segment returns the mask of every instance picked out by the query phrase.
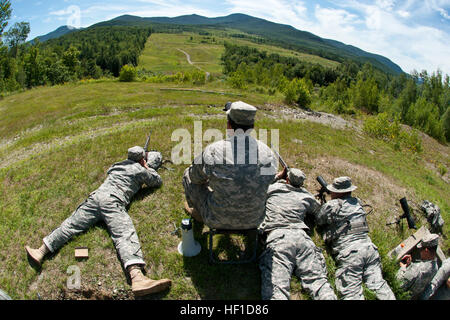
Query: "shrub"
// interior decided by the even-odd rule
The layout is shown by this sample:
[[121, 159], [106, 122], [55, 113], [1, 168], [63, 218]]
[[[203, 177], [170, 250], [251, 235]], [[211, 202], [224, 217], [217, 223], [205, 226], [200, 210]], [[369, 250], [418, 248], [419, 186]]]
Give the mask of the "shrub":
[[351, 88], [351, 93], [353, 105], [358, 108], [367, 110], [367, 111], [375, 114], [378, 112], [379, 96], [379, 92], [376, 81], [372, 77], [364, 81], [361, 77]]
[[284, 91], [285, 97], [285, 102], [288, 104], [292, 104], [296, 103], [301, 107], [308, 107], [312, 100], [310, 92], [308, 88], [308, 83], [303, 79], [296, 78], [288, 83]]
[[121, 70], [119, 78], [120, 81], [125, 82], [134, 82], [137, 76], [137, 72], [135, 68], [135, 67], [128, 65], [124, 65]]
[[247, 87], [246, 81], [240, 72], [233, 72], [228, 79], [228, 81], [233, 88], [240, 89], [246, 89]]
[[445, 130], [443, 126], [443, 122], [440, 121], [439, 110], [438, 106], [431, 102], [427, 101], [425, 97], [420, 97], [415, 103], [411, 105], [406, 115], [406, 122], [410, 125], [416, 128], [420, 129], [431, 136], [441, 141], [445, 141]]
[[387, 113], [381, 113], [376, 116], [369, 117], [364, 123], [363, 130], [369, 135], [388, 142], [391, 142], [396, 149], [400, 149], [402, 146], [413, 152], [420, 152], [423, 150], [421, 140], [418, 134], [414, 131], [410, 133], [402, 129], [398, 117], [391, 119]]

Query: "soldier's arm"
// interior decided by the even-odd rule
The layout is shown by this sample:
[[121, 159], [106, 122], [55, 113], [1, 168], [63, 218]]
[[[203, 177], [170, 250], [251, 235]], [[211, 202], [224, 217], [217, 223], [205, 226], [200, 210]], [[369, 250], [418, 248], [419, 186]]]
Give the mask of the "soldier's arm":
[[330, 218], [333, 213], [335, 209], [335, 208], [332, 203], [328, 202], [329, 203], [324, 204], [320, 209], [316, 211], [315, 218], [315, 223], [320, 226], [326, 225], [330, 223]]
[[427, 300], [436, 293], [437, 289], [440, 287], [449, 279], [450, 275], [450, 257], [443, 262], [443, 263], [441, 267], [433, 278], [431, 282], [426, 288], [421, 298], [421, 299], [426, 300]]
[[412, 287], [416, 279], [416, 278], [420, 276], [420, 270], [418, 270], [417, 265], [418, 264], [413, 263], [408, 266], [408, 267], [404, 266], [400, 267], [396, 275], [396, 277], [401, 283], [401, 287], [403, 290], [407, 290]]
[[162, 179], [158, 173], [153, 169], [148, 167], [146, 167], [145, 169], [144, 167], [143, 180], [144, 180], [143, 183], [147, 186], [151, 188], [156, 188], [161, 186], [162, 184]]
[[205, 184], [208, 182], [208, 178], [204, 170], [203, 159], [203, 155], [199, 155], [194, 161], [192, 165], [189, 168], [189, 176], [191, 180], [192, 183], [197, 184]]

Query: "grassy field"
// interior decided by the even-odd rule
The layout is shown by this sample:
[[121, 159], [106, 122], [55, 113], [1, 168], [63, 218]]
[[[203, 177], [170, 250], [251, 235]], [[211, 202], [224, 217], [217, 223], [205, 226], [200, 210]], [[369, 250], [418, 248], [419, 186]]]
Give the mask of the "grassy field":
[[[149, 70], [156, 73], [171, 73], [181, 71], [192, 71], [197, 67], [206, 72], [219, 76], [222, 72], [222, 68], [220, 59], [224, 49], [223, 43], [226, 41], [241, 45], [245, 45], [254, 47], [261, 51], [265, 51], [270, 54], [275, 53], [285, 56], [295, 57], [308, 62], [321, 64], [327, 67], [335, 67], [340, 63], [315, 56], [268, 45], [254, 43], [248, 40], [227, 37], [225, 36], [233, 31], [223, 32], [211, 31], [211, 35], [200, 35], [196, 33], [183, 32], [182, 34], [172, 34], [156, 33], [151, 35], [140, 58], [139, 64], [139, 68]], [[190, 55], [193, 65], [188, 64], [185, 54], [179, 50], [184, 51]]]
[[[320, 174], [329, 182], [336, 176], [350, 175], [358, 188], [355, 194], [376, 209], [368, 218], [371, 238], [378, 247], [382, 256], [385, 276], [400, 299], [404, 297], [395, 280], [396, 264], [385, 255], [412, 232], [405, 227], [385, 226], [392, 217], [400, 214], [399, 198], [405, 196], [413, 203], [427, 199], [439, 205], [445, 221], [450, 221], [449, 185], [433, 167], [436, 160], [449, 167], [449, 148], [423, 136], [423, 154], [394, 149], [391, 144], [370, 137], [358, 129], [358, 122], [349, 120], [352, 126], [340, 129], [286, 115], [280, 97], [266, 95], [251, 91], [240, 92], [229, 88], [222, 80], [216, 80], [200, 87], [139, 82], [123, 83], [114, 80], [82, 81], [62, 86], [37, 88], [0, 99], [0, 283], [0, 287], [15, 299], [87, 299], [134, 299], [106, 227], [101, 224], [74, 239], [44, 263], [42, 270], [38, 272], [28, 265], [24, 245], [39, 246], [43, 237], [57, 227], [94, 190], [101, 184], [110, 165], [125, 158], [127, 148], [136, 145], [143, 145], [148, 132], [152, 130], [151, 148], [161, 151], [166, 159], [170, 159], [172, 149], [178, 142], [171, 139], [174, 129], [185, 128], [193, 135], [194, 121], [202, 121], [203, 131], [213, 128], [225, 131], [226, 116], [221, 110], [226, 101], [242, 100], [259, 107], [256, 129], [278, 129], [280, 134], [280, 152], [291, 167], [300, 167], [308, 176], [306, 187], [313, 192], [318, 188], [315, 177]], [[168, 165], [174, 171], [160, 169], [164, 183], [161, 188], [154, 190], [143, 189], [129, 207], [129, 213], [136, 227], [147, 264], [147, 274], [154, 278], [171, 278], [173, 283], [170, 291], [146, 297], [150, 299], [260, 299], [260, 276], [257, 264], [235, 265], [208, 265], [207, 227], [194, 224], [196, 240], [202, 245], [202, 252], [194, 258], [185, 258], [178, 254], [177, 246], [181, 239], [174, 230], [186, 216], [183, 209], [184, 196], [181, 182], [182, 174], [187, 165]], [[163, 35], [153, 34], [141, 60], [141, 67], [157, 66], [162, 73], [190, 68], [183, 53], [173, 49], [179, 48], [190, 53], [193, 62], [202, 61], [206, 70], [216, 73], [220, 48], [210, 44], [204, 48], [200, 42], [189, 48], [190, 35]], [[77, 265], [81, 271], [82, 290], [77, 292], [67, 291], [68, 266]], [[292, 299], [308, 299], [295, 276], [292, 282]], [[84, 261], [75, 260], [74, 249], [80, 246], [90, 247], [90, 258]], [[334, 284], [334, 262], [325, 250], [330, 280]], [[442, 248], [448, 257], [450, 251], [449, 232], [446, 226]], [[414, 210], [418, 227], [427, 223], [421, 212]], [[317, 232], [312, 236], [316, 244], [326, 248]], [[222, 249], [235, 250], [220, 242], [216, 244]], [[152, 52], [152, 40], [162, 47]], [[175, 90], [186, 87], [197, 91], [183, 91]], [[232, 238], [234, 245], [239, 246], [241, 240]], [[373, 298], [370, 292], [366, 291], [367, 298]]]

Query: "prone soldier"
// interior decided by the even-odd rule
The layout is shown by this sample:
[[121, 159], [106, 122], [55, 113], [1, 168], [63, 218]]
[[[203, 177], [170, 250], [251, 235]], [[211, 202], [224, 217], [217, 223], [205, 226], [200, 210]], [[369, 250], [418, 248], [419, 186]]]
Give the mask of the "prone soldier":
[[107, 177], [103, 184], [95, 191], [56, 229], [43, 239], [43, 245], [37, 249], [33, 249], [27, 246], [25, 248], [29, 258], [40, 267], [46, 255], [55, 252], [74, 236], [85, 231], [99, 221], [105, 221], [124, 267], [129, 273], [132, 284], [132, 290], [136, 297], [165, 290], [172, 284], [169, 279], [153, 280], [144, 276], [141, 269], [145, 264], [142, 251], [136, 231], [132, 221], [126, 210], [126, 206], [130, 203], [131, 199], [141, 188], [143, 184], [154, 189], [161, 186], [162, 180], [156, 171], [161, 165], [162, 157], [159, 152], [149, 152], [145, 161], [146, 153], [142, 147], [133, 147], [128, 150], [128, 159], [114, 164], [107, 172]]
[[265, 244], [266, 248], [261, 256], [259, 265], [261, 270], [262, 284], [261, 291], [262, 299], [285, 300], [290, 299], [290, 282], [293, 271], [300, 280], [303, 288], [316, 300], [337, 300], [336, 296], [327, 279], [327, 272], [325, 260], [321, 251], [314, 243], [306, 232], [309, 228], [304, 221], [306, 215], [313, 215], [321, 206], [308, 191], [302, 187], [306, 176], [301, 170], [294, 168], [287, 170], [286, 166], [282, 173], [277, 175], [277, 181], [269, 186], [266, 207], [266, 215], [263, 222], [258, 229], [264, 233], [266, 239]]
[[392, 290], [382, 276], [381, 262], [377, 247], [373, 244], [368, 234], [369, 230], [366, 219], [366, 213], [359, 199], [352, 197], [352, 193], [357, 187], [353, 185], [349, 177], [339, 177], [334, 180], [332, 184], [328, 184], [327, 188], [331, 196], [331, 200], [322, 206], [315, 219], [317, 224], [325, 228], [325, 241], [330, 246], [338, 267], [336, 271], [336, 287], [344, 300], [364, 300], [362, 284], [364, 282], [370, 290], [374, 291], [379, 300], [396, 300]]

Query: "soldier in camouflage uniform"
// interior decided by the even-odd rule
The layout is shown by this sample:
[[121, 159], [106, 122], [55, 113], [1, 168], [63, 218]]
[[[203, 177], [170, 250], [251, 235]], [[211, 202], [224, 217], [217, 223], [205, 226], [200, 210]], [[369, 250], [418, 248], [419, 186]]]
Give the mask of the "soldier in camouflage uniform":
[[421, 297], [422, 300], [450, 300], [450, 258], [443, 261], [441, 266], [434, 277], [431, 282], [426, 288], [424, 292]]
[[419, 299], [436, 274], [438, 270], [437, 258], [436, 251], [437, 249], [439, 236], [436, 234], [429, 234], [422, 239], [417, 246], [419, 250], [419, 259], [415, 261], [412, 261], [412, 256], [408, 254], [404, 256], [400, 262], [400, 268], [397, 273], [396, 277], [402, 284], [402, 289], [410, 292], [413, 300]]
[[228, 118], [227, 125], [227, 139], [216, 142], [207, 146], [202, 154], [196, 158], [191, 166], [186, 169], [183, 178], [183, 184], [186, 197], [185, 210], [197, 220], [204, 223], [211, 228], [234, 230], [239, 230], [256, 228], [263, 221], [268, 187], [273, 180], [276, 173], [276, 159], [270, 148], [262, 142], [253, 138], [250, 134], [254, 126], [254, 119], [257, 108], [240, 101], [232, 103], [227, 113]]
[[146, 153], [142, 147], [133, 147], [128, 150], [128, 159], [113, 165], [107, 172], [107, 178], [97, 190], [91, 193], [87, 199], [60, 226], [43, 239], [43, 244], [38, 250], [26, 246], [27, 256], [40, 267], [46, 254], [55, 252], [74, 236], [85, 231], [99, 221], [105, 221], [124, 267], [129, 272], [132, 283], [132, 289], [135, 295], [139, 296], [164, 290], [170, 286], [171, 281], [167, 279], [157, 280], [152, 280], [144, 276], [141, 269], [145, 264], [138, 237], [132, 221], [126, 210], [126, 206], [130, 203], [131, 199], [141, 188], [143, 184], [153, 188], [161, 187], [162, 179], [155, 170], [161, 166], [162, 155], [158, 152], [149, 152], [145, 161]]
[[334, 180], [333, 184], [327, 186], [332, 200], [324, 204], [316, 216], [316, 223], [325, 229], [325, 241], [331, 248], [337, 264], [336, 279], [336, 287], [344, 300], [364, 300], [362, 284], [364, 282], [370, 290], [374, 291], [379, 300], [395, 300], [395, 296], [387, 283], [382, 276], [381, 262], [377, 247], [373, 244], [368, 234], [368, 228], [366, 218], [366, 213], [359, 199], [352, 197], [351, 192], [358, 188], [352, 185], [350, 177], [339, 177]]
[[260, 259], [260, 265], [262, 280], [261, 294], [263, 300], [286, 300], [290, 298], [290, 282], [293, 271], [300, 280], [303, 288], [316, 300], [337, 300], [336, 295], [327, 280], [327, 272], [325, 260], [321, 251], [313, 242], [306, 232], [308, 228], [304, 221], [306, 215], [313, 215], [321, 207], [312, 194], [302, 187], [306, 177], [300, 169], [291, 168], [288, 172], [284, 170], [281, 176], [277, 175], [278, 181], [269, 186], [266, 207], [266, 215], [263, 222], [259, 228], [266, 238], [266, 247]]

